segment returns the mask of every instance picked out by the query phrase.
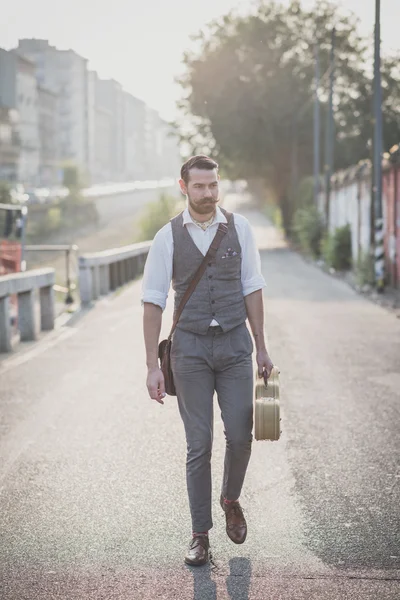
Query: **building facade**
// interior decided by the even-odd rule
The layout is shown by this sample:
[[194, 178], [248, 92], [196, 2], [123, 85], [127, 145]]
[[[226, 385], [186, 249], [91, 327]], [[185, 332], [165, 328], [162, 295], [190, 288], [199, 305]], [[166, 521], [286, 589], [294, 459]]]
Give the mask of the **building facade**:
[[20, 145], [17, 180], [28, 187], [36, 186], [38, 182], [40, 148], [39, 131], [39, 112], [38, 93], [35, 74], [35, 66], [33, 62], [17, 52], [0, 49], [0, 106], [7, 109], [16, 110], [18, 114], [18, 130]]
[[145, 102], [135, 97], [128, 92], [124, 92], [125, 133], [125, 169], [126, 179], [130, 181], [139, 180], [144, 180], [147, 178], [146, 167], [145, 144], [145, 132], [146, 106]]
[[[4, 122], [6, 112], [2, 114], [3, 148], [1, 171], [14, 181], [24, 184], [28, 187], [62, 184], [64, 167], [72, 165], [79, 167], [85, 185], [113, 181], [145, 180], [176, 176], [179, 170], [180, 160], [177, 140], [169, 136], [169, 127], [156, 111], [122, 88], [121, 84], [111, 79], [101, 79], [96, 72], [87, 70], [87, 60], [72, 50], [58, 50], [46, 40], [34, 39], [21, 39], [16, 49], [8, 51], [0, 49], [0, 107], [13, 112], [12, 149], [9, 144], [9, 124]], [[17, 170], [14, 162], [17, 155]], [[7, 142], [7, 152], [3, 150]]]
[[90, 181], [92, 184], [108, 182], [112, 180], [113, 174], [112, 166], [113, 162], [112, 152], [114, 133], [114, 116], [110, 110], [101, 104], [101, 95], [99, 91], [99, 78], [96, 72], [90, 71], [88, 75], [88, 121], [89, 143], [89, 167]]
[[112, 181], [114, 174], [111, 165], [113, 161], [112, 155], [113, 139], [114, 133], [113, 129], [114, 125], [114, 118], [111, 112], [107, 109], [97, 105], [95, 112], [96, 141], [95, 150], [95, 161], [94, 182], [99, 183], [104, 183]]
[[97, 183], [98, 181], [95, 175], [96, 169], [96, 157], [95, 159], [96, 150], [96, 89], [98, 77], [96, 71], [88, 71], [87, 111], [88, 129], [88, 171], [90, 184]]
[[88, 171], [89, 155], [88, 106], [88, 81], [87, 60], [72, 50], [59, 50], [49, 44], [48, 40], [26, 39], [19, 40], [18, 51], [32, 60], [36, 66], [36, 78], [38, 83], [58, 95], [57, 126], [57, 156], [60, 171], [64, 163], [75, 163], [85, 175]]
[[17, 109], [20, 115], [19, 130], [21, 141], [21, 148], [19, 164], [19, 181], [27, 187], [39, 185], [40, 142], [39, 131], [39, 108], [38, 91], [35, 74], [35, 66], [33, 62], [23, 56], [17, 55]]
[[38, 88], [39, 110], [39, 126], [40, 148], [40, 166], [39, 175], [40, 185], [46, 187], [58, 184], [58, 171], [59, 167], [57, 158], [58, 154], [57, 140], [58, 140], [57, 130], [58, 114], [58, 94], [39, 84]]
[[98, 78], [96, 86], [96, 106], [109, 112], [112, 116], [112, 136], [110, 152], [111, 152], [111, 160], [110, 167], [111, 181], [125, 181], [125, 129], [124, 106], [124, 93], [121, 84], [114, 80], [110, 79], [102, 79]]
[[88, 160], [90, 179], [91, 184], [115, 181], [122, 181], [126, 179], [125, 166], [125, 142], [127, 135], [125, 125], [123, 97], [124, 93], [120, 84], [113, 80], [101, 80], [95, 71], [88, 71], [88, 99], [87, 103], [88, 127]]
[[15, 183], [18, 181], [20, 149], [21, 143], [18, 127], [19, 118], [18, 113], [15, 109], [11, 109], [0, 106], [0, 180], [5, 180], [11, 183]]

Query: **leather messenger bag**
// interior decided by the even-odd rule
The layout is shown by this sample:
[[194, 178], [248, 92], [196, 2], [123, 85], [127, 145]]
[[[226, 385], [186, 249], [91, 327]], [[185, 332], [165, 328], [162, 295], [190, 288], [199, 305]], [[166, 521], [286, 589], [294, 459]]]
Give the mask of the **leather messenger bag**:
[[160, 367], [164, 375], [165, 389], [166, 393], [171, 396], [176, 396], [176, 392], [173, 375], [171, 367], [171, 359], [170, 357], [172, 341], [172, 337], [185, 306], [203, 275], [205, 271], [208, 262], [214, 259], [224, 236], [226, 235], [228, 228], [226, 224], [220, 223], [218, 229], [207, 253], [195, 274], [184, 295], [175, 314], [173, 324], [168, 338], [159, 343], [158, 353], [160, 362]]

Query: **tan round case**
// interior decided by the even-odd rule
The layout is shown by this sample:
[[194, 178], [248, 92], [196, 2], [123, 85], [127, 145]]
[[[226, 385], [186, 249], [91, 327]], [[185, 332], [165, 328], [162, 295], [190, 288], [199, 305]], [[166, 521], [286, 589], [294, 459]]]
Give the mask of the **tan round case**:
[[263, 378], [259, 378], [257, 372], [255, 378], [255, 396], [254, 419], [254, 435], [256, 440], [265, 440], [276, 441], [280, 438], [281, 430], [280, 407], [279, 396], [280, 398], [279, 383], [279, 369], [274, 367], [266, 383]]

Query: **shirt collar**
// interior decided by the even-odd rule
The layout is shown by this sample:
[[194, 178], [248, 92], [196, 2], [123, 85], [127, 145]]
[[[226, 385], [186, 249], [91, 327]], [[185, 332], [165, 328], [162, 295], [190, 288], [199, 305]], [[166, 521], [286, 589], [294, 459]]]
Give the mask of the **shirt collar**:
[[[227, 220], [225, 216], [222, 212], [219, 206], [216, 207], [216, 212], [215, 219], [212, 225], [213, 225], [221, 223], [227, 223]], [[195, 224], [192, 219], [189, 210], [187, 206], [183, 212], [183, 225], [192, 224], [196, 225]]]

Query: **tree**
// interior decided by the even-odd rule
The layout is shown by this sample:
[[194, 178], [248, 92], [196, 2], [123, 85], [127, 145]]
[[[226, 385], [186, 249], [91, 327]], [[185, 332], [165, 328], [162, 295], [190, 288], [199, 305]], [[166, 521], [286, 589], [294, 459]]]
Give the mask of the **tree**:
[[[299, 1], [292, 1], [287, 8], [274, 1], [262, 1], [247, 15], [237, 15], [231, 12], [222, 19], [212, 22], [207, 29], [195, 38], [197, 49], [184, 56], [185, 73], [179, 82], [183, 85], [184, 97], [180, 104], [183, 116], [180, 126], [181, 139], [187, 142], [191, 152], [208, 152], [218, 160], [227, 175], [233, 178], [263, 178], [282, 206], [285, 229], [290, 226], [293, 207], [289, 201], [291, 152], [296, 128], [298, 143], [299, 176], [312, 174], [313, 130], [314, 46], [318, 41], [322, 76], [319, 93], [323, 114], [326, 110], [331, 30], [336, 27], [335, 105], [335, 124], [337, 139], [336, 168], [342, 168], [358, 162], [367, 155], [372, 133], [372, 82], [365, 65], [369, 44], [357, 34], [357, 21], [354, 16], [343, 16], [335, 3], [319, 0], [311, 11], [303, 9]], [[392, 60], [383, 63], [385, 114], [385, 131], [391, 140], [400, 138], [399, 107], [399, 83], [396, 77], [396, 62]]]

